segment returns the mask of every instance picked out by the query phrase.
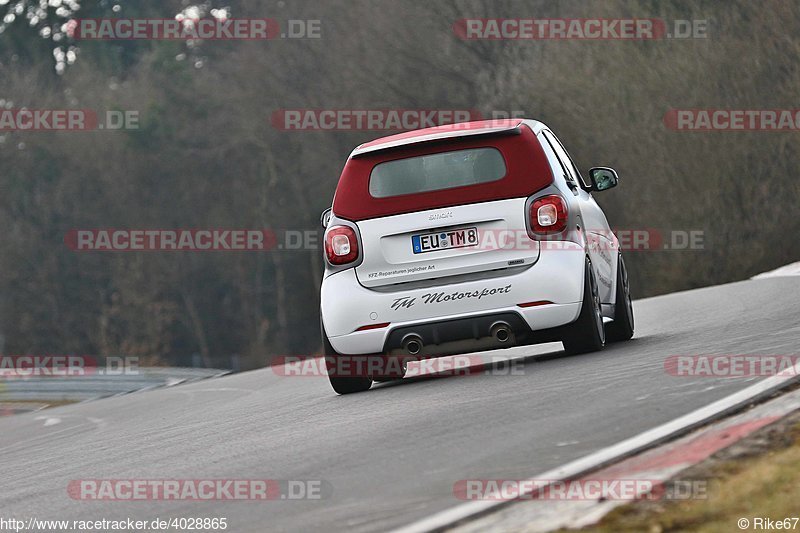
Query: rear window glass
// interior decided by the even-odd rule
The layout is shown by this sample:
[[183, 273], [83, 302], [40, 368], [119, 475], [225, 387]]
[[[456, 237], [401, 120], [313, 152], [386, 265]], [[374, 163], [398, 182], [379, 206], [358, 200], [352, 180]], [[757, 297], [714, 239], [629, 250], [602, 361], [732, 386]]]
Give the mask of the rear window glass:
[[504, 159], [499, 150], [489, 147], [477, 148], [425, 155], [380, 163], [373, 168], [369, 182], [369, 191], [372, 197], [381, 198], [445, 189], [496, 181], [503, 178], [507, 171]]

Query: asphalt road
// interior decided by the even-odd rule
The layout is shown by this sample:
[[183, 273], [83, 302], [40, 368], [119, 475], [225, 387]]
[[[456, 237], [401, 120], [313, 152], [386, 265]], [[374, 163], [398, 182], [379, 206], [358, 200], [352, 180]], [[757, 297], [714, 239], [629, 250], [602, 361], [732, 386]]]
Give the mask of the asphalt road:
[[[400, 526], [460, 503], [451, 492], [456, 480], [471, 478], [518, 478], [543, 472], [670, 420], [751, 384], [755, 378], [725, 379], [673, 377], [664, 372], [664, 359], [674, 354], [797, 354], [800, 337], [800, 277], [748, 281], [635, 301], [637, 333], [633, 340], [587, 356], [561, 357], [560, 343], [494, 352], [524, 359], [524, 375], [491, 375], [421, 379], [377, 386], [367, 393], [340, 397], [333, 393], [324, 377], [280, 377], [269, 369], [0, 419], [0, 460], [3, 476], [0, 491], [0, 517], [55, 519], [145, 519], [179, 517], [228, 517], [228, 531], [384, 530]], [[125, 502], [71, 500], [66, 489], [71, 479], [166, 479], [322, 479], [332, 486], [332, 495], [323, 500], [222, 502], [152, 501]]]

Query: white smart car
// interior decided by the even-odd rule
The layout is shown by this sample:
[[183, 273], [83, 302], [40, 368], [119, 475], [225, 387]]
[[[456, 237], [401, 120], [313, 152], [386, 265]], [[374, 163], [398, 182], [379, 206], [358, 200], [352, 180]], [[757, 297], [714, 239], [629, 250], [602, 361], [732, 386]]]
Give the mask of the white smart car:
[[336, 190], [332, 208], [322, 214], [326, 267], [321, 289], [321, 325], [331, 384], [339, 394], [368, 390], [373, 382], [392, 378], [376, 364], [368, 375], [331, 370], [331, 361], [346, 357], [429, 357], [559, 340], [569, 354], [601, 350], [607, 341], [627, 340], [633, 336], [634, 319], [627, 274], [617, 241], [592, 194], [618, 185], [617, 172], [605, 167], [591, 168], [586, 182], [562, 144], [545, 124], [529, 119], [470, 122], [406, 132], [359, 145], [348, 157]]

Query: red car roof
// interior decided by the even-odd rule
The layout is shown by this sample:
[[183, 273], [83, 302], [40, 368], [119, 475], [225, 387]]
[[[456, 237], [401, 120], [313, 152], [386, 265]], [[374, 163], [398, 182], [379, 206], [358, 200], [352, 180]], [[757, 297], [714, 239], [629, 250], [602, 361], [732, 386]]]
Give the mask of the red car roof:
[[[338, 184], [333, 204], [333, 213], [340, 217], [354, 221], [451, 206], [513, 198], [526, 197], [551, 184], [554, 178], [547, 158], [534, 132], [527, 125], [517, 128], [521, 120], [504, 121], [497, 134], [447, 137], [436, 143], [418, 142], [393, 147], [391, 139], [413, 139], [426, 136], [420, 132], [436, 130], [436, 134], [453, 131], [453, 125], [414, 131], [379, 139], [388, 143], [392, 150], [369, 150], [360, 155], [355, 154], [347, 160]], [[505, 177], [496, 181], [390, 197], [374, 198], [369, 191], [369, 182], [372, 169], [382, 162], [428, 154], [480, 147], [492, 147], [498, 149], [505, 160], [507, 171]], [[493, 130], [486, 123], [497, 123], [502, 121], [481, 121], [470, 123], [470, 131]]]
[[515, 128], [522, 124], [522, 119], [498, 119], [496, 120], [483, 120], [444, 125], [409, 131], [376, 139], [360, 145], [355, 149], [354, 154], [364, 151], [373, 151], [367, 149], [380, 147], [384, 145], [400, 145], [411, 144], [417, 141], [432, 139], [457, 138], [461, 134], [467, 136], [485, 132], [498, 131]]

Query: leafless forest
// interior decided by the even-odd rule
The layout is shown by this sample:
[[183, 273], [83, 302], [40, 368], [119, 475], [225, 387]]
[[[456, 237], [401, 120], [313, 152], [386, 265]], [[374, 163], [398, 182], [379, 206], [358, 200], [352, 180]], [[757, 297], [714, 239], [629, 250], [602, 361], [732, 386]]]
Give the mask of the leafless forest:
[[[277, 354], [310, 354], [319, 350], [318, 291], [322, 265], [321, 251], [82, 253], [67, 248], [64, 234], [75, 228], [265, 228], [296, 231], [317, 230], [320, 211], [328, 207], [345, 158], [355, 145], [391, 132], [361, 131], [280, 131], [269, 122], [278, 109], [477, 109], [484, 113], [521, 111], [548, 124], [559, 134], [584, 172], [591, 166], [613, 166], [621, 176], [620, 188], [596, 196], [615, 228], [704, 232], [703, 250], [627, 252], [627, 261], [636, 298], [733, 281], [800, 259], [800, 180], [796, 175], [800, 132], [682, 132], [666, 128], [662, 117], [672, 108], [798, 109], [800, 4], [792, 1], [457, 1], [295, 1], [217, 0], [194, 6], [175, 0], [66, 2], [0, 1], [0, 105], [11, 108], [138, 110], [139, 129], [77, 132], [0, 131], [0, 325], [5, 353], [135, 355], [155, 364], [189, 365], [196, 352], [206, 366], [229, 367], [231, 354], [240, 354], [243, 369], [262, 366]], [[321, 38], [260, 41], [74, 41], [57, 30], [69, 17], [172, 17], [190, 7], [203, 14], [223, 6], [231, 17], [320, 20]], [[453, 22], [464, 17], [658, 17], [667, 20], [708, 19], [707, 38], [640, 41], [466, 41], [453, 34]]]

